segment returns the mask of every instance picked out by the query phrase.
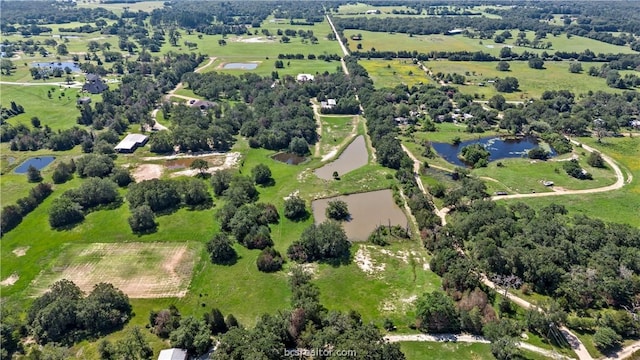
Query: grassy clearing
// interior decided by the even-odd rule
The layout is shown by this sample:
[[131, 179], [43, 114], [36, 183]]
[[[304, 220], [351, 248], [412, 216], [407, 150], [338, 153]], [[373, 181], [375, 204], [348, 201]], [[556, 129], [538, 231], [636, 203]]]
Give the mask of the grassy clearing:
[[[309, 73], [313, 74], [322, 73], [326, 71], [331, 73], [337, 70], [342, 71], [341, 64], [337, 61], [309, 60], [283, 60], [285, 67], [279, 69], [275, 68], [275, 62], [278, 56], [267, 59], [260, 57], [242, 56], [244, 57], [224, 57], [219, 60], [213, 65], [203, 70], [204, 73], [213, 71], [235, 75], [237, 76], [244, 73], [251, 73], [263, 76], [271, 76], [275, 70], [281, 78], [287, 75], [295, 76], [300, 73]], [[247, 62], [258, 63], [257, 68], [253, 70], [239, 69], [223, 69], [225, 63], [236, 63], [238, 62]]]
[[400, 84], [405, 84], [411, 86], [418, 84], [425, 84], [434, 82], [420, 68], [409, 60], [360, 60], [359, 62], [367, 71], [377, 87], [393, 87]]
[[495, 359], [491, 353], [490, 344], [465, 343], [459, 342], [459, 343], [411, 342], [402, 342], [400, 345], [408, 360], [429, 359], [456, 360], [464, 360]]
[[134, 3], [106, 4], [99, 2], [94, 2], [90, 0], [84, 0], [82, 1], [78, 1], [77, 4], [79, 8], [96, 8], [100, 7], [111, 11], [117, 14], [120, 14], [126, 9], [131, 12], [137, 12], [141, 11], [150, 12], [155, 9], [164, 8], [164, 1], [145, 1]]
[[[508, 100], [516, 100], [521, 101], [528, 98], [539, 98], [545, 90], [569, 90], [577, 95], [600, 90], [610, 92], [621, 92], [620, 90], [607, 87], [605, 79], [590, 76], [585, 72], [578, 74], [569, 73], [569, 62], [545, 62], [545, 70], [530, 69], [526, 61], [510, 61], [511, 68], [510, 72], [501, 72], [496, 69], [497, 62], [464, 62], [442, 61], [433, 61], [426, 64], [434, 74], [439, 72], [446, 73], [456, 73], [465, 75], [468, 83], [457, 87], [462, 93], [471, 95], [478, 94], [481, 98], [488, 99], [498, 93], [493, 85], [485, 81], [510, 76], [518, 78], [520, 91], [512, 93], [500, 93]], [[479, 82], [485, 82], [484, 86], [479, 86]]]
[[346, 140], [353, 132], [355, 124], [358, 123], [358, 116], [337, 116], [321, 115], [320, 119], [322, 123], [322, 133], [320, 139], [320, 145], [319, 150], [321, 155], [327, 154], [334, 150]]
[[[554, 37], [550, 34], [543, 42], [552, 42], [552, 47], [548, 49], [536, 49], [514, 45], [515, 38], [520, 30], [510, 29], [514, 38], [506, 40], [504, 44], [498, 44], [489, 39], [482, 40], [469, 38], [459, 35], [454, 36], [440, 35], [412, 35], [400, 33], [375, 32], [360, 30], [345, 30], [344, 33], [347, 38], [355, 34], [362, 34], [361, 42], [364, 50], [374, 49], [387, 51], [408, 50], [415, 50], [426, 53], [433, 51], [481, 51], [498, 56], [502, 47], [511, 46], [514, 52], [521, 53], [526, 50], [531, 53], [541, 53], [545, 51], [550, 54], [559, 51], [572, 51], [581, 52], [588, 49], [596, 53], [637, 53], [626, 46], [618, 46], [579, 36], [568, 38], [564, 35]], [[357, 42], [349, 41], [350, 50], [355, 51]], [[527, 32], [527, 37], [532, 41], [535, 36], [533, 32]]]
[[558, 197], [519, 199], [516, 201], [522, 201], [535, 208], [540, 208], [553, 203], [562, 204], [573, 214], [581, 214], [613, 222], [629, 224], [633, 226], [640, 226], [637, 215], [640, 211], [640, 138], [623, 137], [625, 138], [606, 138], [599, 144], [595, 138], [579, 138], [579, 141], [593, 147], [615, 159], [621, 166], [624, 173], [630, 172], [633, 176], [633, 181], [619, 190], [604, 193], [577, 195], [571, 195]]
[[[368, 10], [378, 10], [383, 14], [377, 14], [380, 15], [389, 14], [394, 10], [401, 11], [401, 10], [414, 12], [412, 11], [416, 11], [406, 6], [376, 6], [368, 4], [360, 3], [350, 3], [346, 4], [340, 5], [336, 14], [339, 15], [343, 15], [364, 14]], [[375, 14], [372, 16], [376, 16]]]
[[[1, 85], [2, 97], [2, 102], [4, 106], [9, 106], [10, 101], [14, 101], [24, 107], [25, 112], [17, 116], [11, 118], [7, 121], [13, 125], [20, 123], [31, 127], [30, 119], [36, 116], [41, 120], [42, 126], [49, 125], [53, 130], [66, 129], [76, 125], [76, 120], [79, 115], [79, 111], [76, 107], [77, 96], [81, 94], [80, 89], [72, 88], [68, 89], [63, 86], [54, 85], [50, 86], [34, 86], [6, 85]], [[93, 102], [100, 101], [101, 95], [92, 95]], [[47, 92], [51, 89], [52, 97], [48, 99]]]

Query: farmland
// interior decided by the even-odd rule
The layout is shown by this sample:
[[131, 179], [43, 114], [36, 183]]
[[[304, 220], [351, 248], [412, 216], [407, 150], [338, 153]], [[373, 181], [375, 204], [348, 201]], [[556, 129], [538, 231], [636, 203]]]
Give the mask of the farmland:
[[[116, 344], [138, 326], [154, 354], [175, 342], [159, 335], [151, 312], [175, 308], [182, 318], [206, 319], [213, 308], [234, 316], [248, 332], [290, 323], [302, 309], [304, 327], [280, 329], [285, 339], [274, 347], [305, 347], [326, 322], [343, 320], [332, 312], [312, 320], [309, 305], [320, 305], [359, 326], [374, 324], [382, 334], [430, 332], [421, 309], [423, 296], [439, 294], [453, 305], [455, 331], [482, 333], [487, 322], [512, 321], [519, 327], [513, 339], [573, 356], [569, 346], [562, 349], [528, 323], [523, 308], [506, 309], [495, 291], [477, 281], [475, 275], [485, 271], [478, 238], [458, 239], [467, 256], [447, 258], [437, 240], [450, 235], [441, 230], [440, 217], [450, 210], [449, 227], [457, 235], [475, 201], [499, 191], [527, 196], [517, 200], [495, 200], [502, 205], [520, 201], [539, 211], [553, 203], [567, 207], [570, 216], [579, 214], [636, 227], [640, 201], [640, 134], [629, 125], [637, 116], [634, 85], [614, 101], [592, 93], [622, 94], [605, 76], [611, 61], [582, 62], [583, 72], [569, 72], [571, 61], [551, 61], [554, 51], [627, 54], [622, 64], [632, 63], [638, 54], [622, 29], [613, 34], [627, 41], [623, 46], [569, 34], [558, 14], [552, 21], [561, 35], [547, 34], [548, 50], [517, 46], [513, 38], [497, 44], [491, 35], [484, 39], [455, 36], [331, 29], [319, 3], [238, 8], [231, 2], [222, 14], [215, 3], [203, 3], [195, 17], [158, 1], [106, 5], [88, 0], [76, 5], [88, 14], [100, 6], [117, 14], [99, 26], [94, 19], [48, 24], [54, 31], [31, 35], [23, 27], [2, 36], [6, 42], [19, 42], [23, 50], [14, 51], [11, 74], [2, 74], [2, 108], [13, 102], [24, 107], [22, 115], [3, 111], [0, 151], [0, 195], [4, 214], [9, 204], [20, 210], [19, 222], [2, 235], [0, 278], [3, 302], [13, 333], [34, 338], [35, 345], [26, 344], [25, 352], [39, 345], [27, 312], [56, 280], [71, 279], [88, 296], [99, 282], [108, 282], [127, 295], [133, 311], [124, 326], [94, 338], [70, 339], [66, 358], [100, 358], [105, 350], [104, 339]], [[591, 165], [590, 153], [579, 145], [569, 145], [570, 152], [551, 159], [505, 158], [463, 171], [428, 149], [432, 143], [466, 141], [492, 136], [538, 136], [566, 134], [612, 158], [622, 169], [625, 183], [619, 190], [571, 196], [562, 192], [609, 187], [616, 182], [616, 167]], [[384, 189], [400, 219], [353, 238], [341, 260], [311, 256], [321, 246], [301, 245], [321, 232], [311, 226], [330, 212], [312, 213], [312, 201], [365, 193]], [[350, 51], [484, 52], [497, 56], [505, 45], [519, 53], [550, 54], [541, 70], [532, 69], [526, 60], [509, 60], [510, 71], [497, 71], [497, 62], [401, 59], [344, 58], [350, 73], [344, 77], [338, 36], [347, 40]], [[493, 359], [492, 345], [446, 342], [401, 342], [406, 359]], [[93, 96], [81, 91], [84, 73], [36, 81], [29, 72], [30, 63], [74, 60], [100, 70], [111, 91]], [[419, 15], [402, 15], [415, 9], [404, 6], [377, 6], [361, 3], [338, 3], [326, 13], [341, 21], [357, 15], [393, 21], [460, 19], [467, 15], [428, 15], [426, 6]], [[532, 291], [535, 281], [527, 278], [517, 294], [526, 300], [561, 299], [568, 314], [599, 318], [616, 303], [578, 309], [567, 294]], [[44, 183], [52, 184], [52, 194], [32, 202], [38, 179], [12, 171], [27, 159], [54, 155], [55, 161], [40, 171]], [[358, 199], [340, 229], [383, 214], [392, 207]], [[253, 224], [272, 217], [258, 228], [273, 250], [247, 244], [238, 230], [263, 205]], [[114, 202], [80, 205], [86, 184], [98, 184], [113, 192]], [[131, 154], [114, 153], [113, 146], [127, 134], [143, 132], [151, 139]], [[505, 10], [497, 5], [471, 7], [438, 6], [438, 11], [480, 11], [472, 20], [493, 22], [503, 17], [487, 12]], [[55, 227], [53, 213], [65, 201], [84, 215], [80, 221]], [[234, 261], [216, 263], [213, 239], [222, 233], [228, 238]], [[318, 177], [316, 170], [340, 159], [355, 166], [330, 176]], [[581, 181], [566, 174], [563, 164], [571, 158], [594, 179]], [[518, 78], [519, 91], [498, 93], [492, 82], [507, 76]], [[283, 264], [271, 272], [260, 267], [270, 250], [282, 254]], [[290, 198], [302, 198], [306, 214], [295, 219], [286, 214]], [[137, 210], [152, 212], [152, 229], [134, 230]], [[147, 203], [176, 192], [175, 206], [156, 211]], [[94, 176], [84, 160], [93, 158], [112, 165], [104, 174]], [[255, 198], [234, 191], [240, 175], [256, 190]], [[164, 185], [165, 194], [142, 193], [142, 179], [160, 179], [143, 184]], [[70, 150], [53, 151], [54, 136], [69, 136]], [[437, 73], [464, 75], [464, 82], [455, 84], [434, 78]], [[310, 276], [301, 292], [291, 280], [299, 269]], [[354, 139], [362, 146], [359, 162], [346, 150]], [[618, 73], [631, 83], [638, 72], [628, 65]], [[59, 31], [85, 25], [102, 27], [89, 33]], [[195, 205], [188, 202], [199, 188], [209, 199]], [[206, 338], [224, 343], [229, 338], [208, 328]], [[192, 98], [210, 101], [199, 109], [182, 106]], [[592, 353], [599, 354], [591, 334], [580, 336]], [[294, 156], [302, 161], [296, 165], [279, 161], [274, 155]], [[501, 109], [488, 100], [500, 93], [508, 101]], [[216, 177], [222, 169], [230, 171], [223, 190]], [[525, 38], [533, 42], [536, 27], [526, 22]], [[74, 168], [68, 179], [57, 180], [66, 163]], [[257, 169], [267, 166], [269, 181], [259, 182]], [[316, 81], [295, 81], [296, 74], [316, 74]], [[522, 350], [523, 359], [545, 359], [541, 354]], [[335, 97], [337, 104], [320, 110], [320, 101]], [[468, 185], [482, 196], [458, 195]], [[588, 76], [591, 65], [602, 69], [604, 76]], [[76, 100], [88, 95], [93, 101], [83, 109]], [[34, 150], [16, 151], [19, 142], [30, 144]], [[418, 159], [415, 168], [399, 144]], [[576, 95], [565, 101], [558, 90], [568, 90]], [[57, 56], [58, 44], [65, 44], [69, 53]], [[121, 53], [123, 59], [106, 60], [109, 52]], [[90, 121], [82, 122], [83, 110], [92, 110]], [[529, 195], [555, 192], [559, 196], [535, 197]], [[572, 263], [557, 278], [564, 282]], [[232, 75], [219, 82], [213, 73]], [[152, 117], [162, 126], [151, 131]], [[424, 195], [413, 175], [427, 187]], [[133, 176], [120, 185], [120, 174]], [[71, 134], [76, 125], [84, 135]], [[380, 10], [380, 14], [362, 14], [368, 10]], [[265, 349], [273, 344], [264, 336]], [[430, 193], [441, 186], [442, 195]], [[631, 277], [638, 277], [630, 262]]]

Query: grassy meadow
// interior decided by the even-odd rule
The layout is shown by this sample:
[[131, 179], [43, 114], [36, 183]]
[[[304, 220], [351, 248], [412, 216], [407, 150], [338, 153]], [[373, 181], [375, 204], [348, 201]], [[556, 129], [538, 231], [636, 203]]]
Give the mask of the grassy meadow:
[[[584, 63], [582, 68], [587, 68], [581, 73], [575, 74], [569, 72], [569, 62], [544, 62], [545, 69], [531, 69], [525, 61], [515, 61], [509, 62], [511, 71], [503, 72], [496, 70], [497, 62], [458, 62], [442, 60], [428, 62], [424, 64], [435, 74], [439, 72], [446, 73], [458, 73], [466, 76], [467, 84], [461, 85], [456, 85], [462, 93], [471, 95], [478, 94], [481, 98], [488, 99], [499, 93], [492, 84], [486, 81], [509, 76], [518, 78], [520, 90], [512, 93], [501, 93], [507, 100], [520, 101], [530, 98], [539, 98], [545, 90], [569, 90], [577, 95], [599, 90], [603, 91], [621, 93], [621, 90], [608, 87], [605, 79], [587, 75], [586, 70], [591, 65]], [[478, 84], [484, 82], [484, 87]]]
[[[629, 137], [617, 138], [604, 138], [600, 144], [595, 138], [578, 138], [579, 141], [595, 148], [612, 157], [621, 167], [626, 179], [630, 173], [633, 177], [633, 181], [627, 184], [620, 190], [602, 193], [577, 195], [570, 195], [558, 197], [549, 197], [520, 199], [516, 201], [522, 201], [535, 208], [540, 208], [553, 203], [562, 204], [569, 210], [570, 214], [582, 214], [608, 221], [628, 224], [634, 226], [640, 226], [638, 219], [640, 212], [640, 138], [634, 135], [633, 139]], [[513, 200], [499, 200], [500, 202]]]
[[360, 60], [359, 62], [367, 71], [375, 86], [379, 88], [386, 87], [394, 87], [399, 84], [405, 84], [410, 87], [414, 85], [433, 83], [433, 80], [425, 74], [426, 73], [410, 60], [406, 59], [396, 59], [392, 60]]

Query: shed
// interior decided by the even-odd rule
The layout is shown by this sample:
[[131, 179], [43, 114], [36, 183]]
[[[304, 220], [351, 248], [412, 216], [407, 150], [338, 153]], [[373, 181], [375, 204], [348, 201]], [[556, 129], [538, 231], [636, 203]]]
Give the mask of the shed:
[[327, 99], [326, 101], [322, 101], [321, 103], [321, 107], [325, 109], [330, 109], [336, 106], [337, 104], [337, 103], [335, 99]]
[[188, 103], [190, 107], [197, 107], [201, 109], [199, 110], [207, 110], [218, 105], [214, 102], [212, 102], [203, 100], [199, 100], [191, 99]]
[[121, 153], [131, 153], [135, 151], [139, 146], [144, 146], [148, 140], [148, 136], [140, 134], [128, 134], [122, 141], [115, 146], [114, 151]]
[[298, 74], [296, 78], [296, 80], [300, 82], [313, 81], [315, 77], [313, 75], [309, 74]]
[[169, 349], [161, 350], [161, 351], [158, 357], [158, 360], [186, 360], [188, 359], [188, 355], [186, 350], [176, 348], [173, 348]]
[[77, 99], [77, 105], [83, 105], [91, 103], [91, 101], [92, 101], [90, 97], [82, 97]]

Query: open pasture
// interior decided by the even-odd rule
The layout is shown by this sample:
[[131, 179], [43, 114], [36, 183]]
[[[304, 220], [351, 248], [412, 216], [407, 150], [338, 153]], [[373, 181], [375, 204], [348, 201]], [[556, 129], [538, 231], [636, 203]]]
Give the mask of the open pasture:
[[[504, 44], [497, 44], [491, 39], [480, 40], [459, 35], [451, 36], [438, 34], [430, 35], [412, 35], [401, 33], [375, 32], [360, 30], [345, 30], [344, 33], [348, 40], [354, 34], [362, 34], [362, 41], [347, 40], [352, 51], [356, 50], [357, 43], [361, 43], [364, 51], [374, 48], [380, 51], [416, 50], [419, 52], [428, 53], [432, 51], [481, 51], [498, 56], [502, 47], [509, 46], [516, 53], [527, 51], [531, 53], [541, 53], [545, 51], [550, 54], [559, 51], [572, 51], [581, 52], [588, 49], [596, 53], [637, 53], [626, 46], [618, 46], [579, 36], [572, 36], [568, 38], [564, 35], [556, 36], [548, 35], [546, 39], [542, 39], [543, 43], [552, 42], [552, 47], [548, 49], [534, 49], [529, 47], [515, 46], [515, 39], [519, 31], [511, 28], [513, 39], [507, 39]], [[533, 40], [534, 32], [527, 32], [527, 38]]]
[[531, 69], [525, 61], [510, 61], [510, 71], [503, 72], [496, 70], [497, 62], [458, 62], [443, 60], [441, 61], [431, 61], [424, 64], [434, 73], [454, 73], [465, 75], [467, 83], [463, 85], [456, 85], [462, 93], [472, 95], [477, 94], [482, 98], [487, 99], [499, 93], [490, 82], [497, 78], [514, 77], [518, 78], [520, 91], [509, 93], [501, 93], [507, 100], [520, 101], [529, 98], [539, 98], [545, 90], [568, 90], [577, 95], [594, 91], [621, 92], [621, 90], [608, 87], [605, 79], [588, 75], [586, 71], [590, 65], [583, 62], [583, 72], [578, 74], [570, 73], [569, 68], [570, 62], [565, 61], [557, 62], [546, 61], [544, 65], [545, 69]]
[[394, 87], [400, 84], [405, 84], [410, 87], [414, 85], [433, 83], [433, 80], [429, 77], [415, 64], [409, 59], [397, 59], [393, 60], [360, 60], [359, 62], [367, 71], [377, 88], [388, 87]]
[[136, 12], [141, 11], [150, 12], [155, 9], [164, 8], [164, 1], [145, 1], [130, 3], [123, 3], [105, 4], [99, 1], [91, 0], [81, 0], [76, 2], [79, 8], [103, 8], [111, 11], [117, 14], [121, 14], [126, 9], [131, 12]]
[[147, 298], [180, 297], [185, 296], [190, 283], [198, 247], [195, 243], [92, 243], [94, 244], [69, 245], [65, 248], [49, 269], [44, 270], [35, 280], [32, 289], [34, 295], [39, 295], [53, 283], [62, 279], [67, 279], [72, 281], [86, 293], [90, 292], [94, 285], [101, 282], [109, 282], [132, 298]]

